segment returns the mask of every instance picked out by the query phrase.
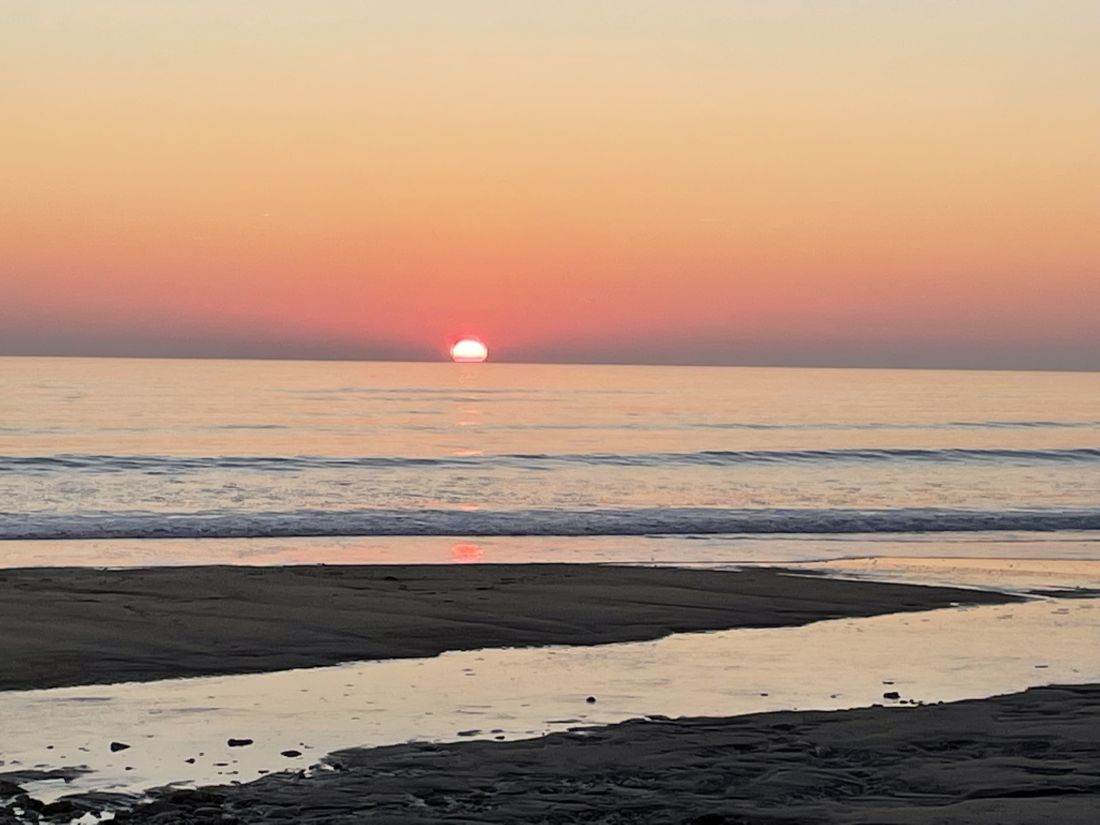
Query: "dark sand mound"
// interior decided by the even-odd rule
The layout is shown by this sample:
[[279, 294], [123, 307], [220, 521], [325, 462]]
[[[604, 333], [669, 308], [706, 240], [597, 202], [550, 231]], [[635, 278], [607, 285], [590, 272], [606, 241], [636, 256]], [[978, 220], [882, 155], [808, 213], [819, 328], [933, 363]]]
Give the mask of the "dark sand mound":
[[274, 568], [222, 567], [166, 568], [109, 571], [73, 568], [0, 570], [0, 689], [7, 690], [287, 669], [369, 659], [430, 656], [449, 650], [556, 644], [584, 645], [653, 639], [675, 632], [800, 625], [819, 620], [931, 609], [957, 603], [1008, 603], [1012, 596], [980, 591], [838, 580], [771, 569], [720, 572], [667, 568], [619, 567], [570, 564], [488, 565], [437, 566], [309, 566]]
[[1038, 688], [1010, 696], [904, 710], [876, 708], [837, 712], [773, 713], [726, 719], [632, 721], [608, 728], [510, 743], [475, 742], [449, 745], [411, 745], [339, 752], [328, 759], [334, 769], [312, 777], [279, 773], [244, 785], [174, 793], [119, 817], [121, 823], [407, 823], [695, 823], [701, 825], [728, 823], [862, 823], [866, 825], [1022, 825], [1026, 823], [1095, 824], [1100, 810], [1100, 686]]

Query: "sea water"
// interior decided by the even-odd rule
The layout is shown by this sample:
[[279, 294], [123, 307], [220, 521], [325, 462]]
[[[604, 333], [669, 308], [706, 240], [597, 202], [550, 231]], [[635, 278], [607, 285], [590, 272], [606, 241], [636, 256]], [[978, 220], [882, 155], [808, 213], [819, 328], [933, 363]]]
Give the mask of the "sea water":
[[0, 564], [144, 564], [390, 561], [791, 561], [862, 555], [925, 555], [1100, 559], [1100, 374], [1080, 373], [393, 363], [0, 358]]

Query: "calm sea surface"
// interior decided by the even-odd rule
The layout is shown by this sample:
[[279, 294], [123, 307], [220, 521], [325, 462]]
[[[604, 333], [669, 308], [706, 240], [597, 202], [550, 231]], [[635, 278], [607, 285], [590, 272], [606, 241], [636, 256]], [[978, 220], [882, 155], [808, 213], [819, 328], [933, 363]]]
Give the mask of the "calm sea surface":
[[598, 537], [606, 546], [644, 535], [704, 557], [752, 544], [748, 556], [766, 556], [776, 542], [849, 540], [983, 546], [1028, 542], [1032, 556], [1100, 557], [1100, 374], [1052, 373], [223, 361], [0, 358], [0, 540], [0, 561], [17, 564], [33, 539], [37, 558], [76, 539], [95, 549], [88, 563], [134, 555], [148, 561], [208, 559], [209, 542], [232, 539], [235, 548], [302, 537], [327, 537], [297, 544], [322, 562], [328, 549], [388, 541], [387, 561], [401, 560], [401, 538], [452, 537], [470, 547], [501, 547], [506, 537], [536, 537], [534, 556], [567, 558], [578, 537]]

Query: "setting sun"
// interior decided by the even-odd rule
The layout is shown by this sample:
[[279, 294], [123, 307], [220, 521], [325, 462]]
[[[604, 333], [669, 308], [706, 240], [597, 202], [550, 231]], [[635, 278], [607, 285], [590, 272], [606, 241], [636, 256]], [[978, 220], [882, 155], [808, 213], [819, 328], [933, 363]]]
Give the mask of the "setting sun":
[[488, 350], [484, 343], [475, 338], [463, 338], [452, 346], [450, 352], [452, 358], [455, 362], [470, 363], [476, 363], [485, 361], [488, 355]]

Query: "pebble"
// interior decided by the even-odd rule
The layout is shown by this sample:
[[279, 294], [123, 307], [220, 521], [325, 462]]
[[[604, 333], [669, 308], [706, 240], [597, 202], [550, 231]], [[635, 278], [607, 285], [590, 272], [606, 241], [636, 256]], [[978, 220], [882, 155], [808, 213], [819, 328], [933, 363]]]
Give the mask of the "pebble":
[[595, 696], [588, 696], [585, 701], [590, 704], [594, 703], [597, 701]]
[[254, 740], [245, 738], [238, 739], [234, 738], [227, 739], [227, 745], [230, 747], [245, 747], [253, 744]]
[[302, 756], [302, 752], [292, 749], [282, 751], [280, 755], [284, 757], [291, 758], [297, 758]]
[[900, 694], [896, 691], [888, 691], [883, 694], [884, 699], [892, 700], [896, 700], [900, 699]]
[[112, 741], [109, 746], [111, 752], [117, 752], [128, 749], [132, 746], [125, 743], [114, 741]]

